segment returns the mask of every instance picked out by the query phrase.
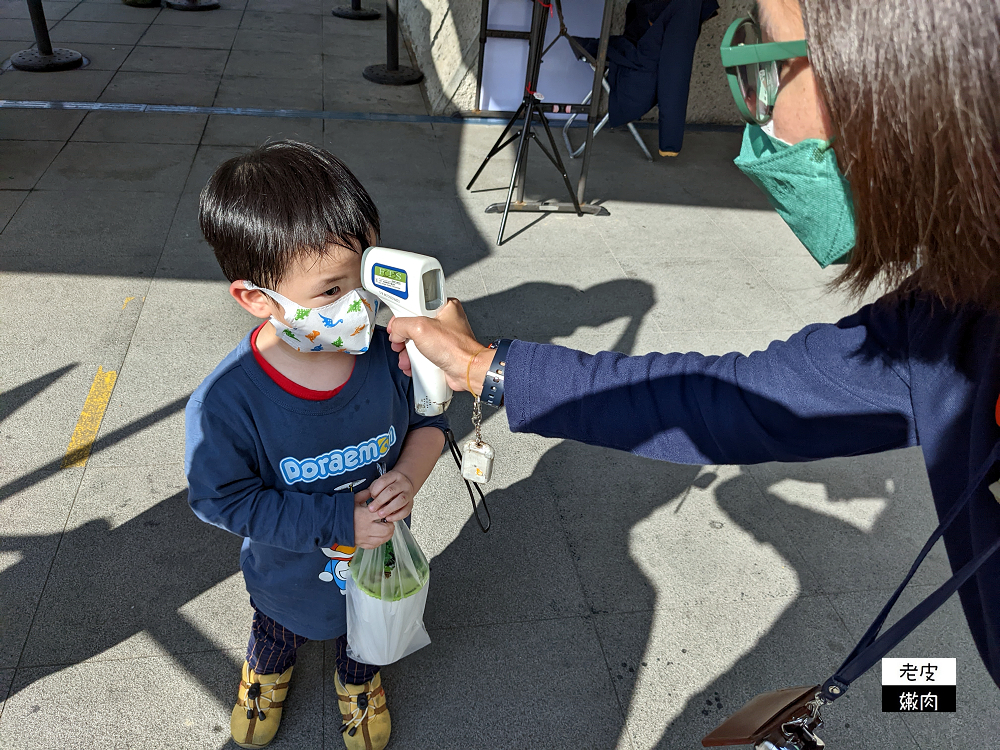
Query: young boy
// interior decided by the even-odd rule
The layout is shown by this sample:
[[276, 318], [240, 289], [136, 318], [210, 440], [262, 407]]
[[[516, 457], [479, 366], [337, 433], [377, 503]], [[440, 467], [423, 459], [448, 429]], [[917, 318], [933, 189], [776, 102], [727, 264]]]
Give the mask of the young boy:
[[394, 521], [409, 517], [414, 497], [441, 454], [447, 424], [443, 417], [423, 418], [414, 413], [412, 383], [400, 370], [384, 329], [375, 327], [376, 298], [360, 288], [361, 251], [379, 237], [379, 216], [370, 197], [351, 172], [330, 153], [305, 143], [275, 142], [223, 163], [201, 193], [200, 225], [230, 284], [229, 292], [244, 309], [265, 322], [249, 333], [192, 395], [186, 410], [186, 464], [190, 505], [200, 519], [244, 537], [240, 560], [254, 615], [231, 725], [232, 738], [243, 748], [266, 746], [278, 729], [298, 648], [309, 639], [336, 639], [336, 686], [348, 750], [382, 750], [388, 741], [391, 725], [377, 666], [356, 662], [347, 656], [344, 570], [354, 547], [374, 548], [391, 538]]

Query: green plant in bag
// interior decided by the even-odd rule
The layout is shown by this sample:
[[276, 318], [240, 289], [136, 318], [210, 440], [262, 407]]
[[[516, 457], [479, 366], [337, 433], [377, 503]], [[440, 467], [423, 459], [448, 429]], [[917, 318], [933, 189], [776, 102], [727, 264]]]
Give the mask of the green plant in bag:
[[404, 522], [396, 522], [396, 528], [392, 539], [373, 550], [359, 549], [353, 556], [349, 565], [350, 571], [358, 590], [374, 598], [389, 601], [397, 601], [419, 592], [427, 583], [430, 571], [429, 564]]
[[395, 556], [391, 538], [384, 546], [384, 572], [386, 577], [390, 576], [395, 567]]

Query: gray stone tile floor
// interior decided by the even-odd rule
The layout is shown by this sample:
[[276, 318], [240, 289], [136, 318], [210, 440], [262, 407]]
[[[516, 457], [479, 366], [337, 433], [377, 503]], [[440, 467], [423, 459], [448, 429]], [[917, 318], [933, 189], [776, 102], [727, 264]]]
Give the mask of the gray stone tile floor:
[[[862, 303], [826, 289], [836, 270], [819, 270], [759, 193], [732, 166], [739, 134], [692, 129], [680, 158], [646, 163], [627, 133], [607, 132], [597, 138], [587, 191], [611, 216], [512, 215], [503, 247], [493, 244], [500, 218], [483, 210], [503, 198], [513, 159], [509, 149], [492, 160], [471, 192], [464, 187], [501, 130], [497, 126], [191, 114], [4, 109], [0, 111], [0, 319], [0, 497], [0, 748], [122, 747], [215, 748], [229, 747], [228, 725], [250, 614], [238, 566], [239, 539], [199, 522], [186, 506], [182, 460], [184, 399], [253, 324], [234, 304], [197, 226], [197, 194], [218, 162], [266, 139], [292, 137], [324, 145], [340, 155], [367, 186], [382, 212], [384, 244], [436, 254], [481, 339], [515, 336], [589, 350], [750, 352], [816, 321], [834, 321]], [[920, 450], [796, 465], [678, 466], [537, 436], [509, 434], [503, 415], [488, 413], [483, 429], [500, 454], [488, 495], [495, 528], [481, 535], [449, 456], [441, 459], [417, 500], [413, 527], [435, 571], [426, 614], [432, 645], [383, 671], [394, 718], [392, 748], [695, 748], [704, 734], [759, 691], [824, 680], [852, 647], [936, 523]], [[91, 60], [82, 71], [31, 75], [0, 66], [0, 99], [62, 100], [427, 114], [420, 88], [380, 88], [361, 79], [361, 68], [384, 59], [384, 25], [344, 22], [328, 13], [337, 0], [226, 0], [215, 14], [129, 8], [114, 0], [44, 0], [54, 44], [76, 47]], [[893, 654], [958, 658], [959, 713], [955, 716], [881, 714], [878, 670], [864, 676], [827, 714], [829, 748], [957, 748], [993, 746], [1000, 696], [981, 665], [957, 601], [949, 603]], [[304, 646], [276, 748], [340, 748], [330, 644]], [[91, 457], [84, 468], [59, 468], [98, 367], [118, 375]], [[0, 0], [0, 61], [32, 42], [24, 0]], [[528, 198], [562, 198], [561, 180], [535, 150], [528, 173]], [[936, 548], [901, 603], [911, 605], [948, 575], [944, 552]], [[461, 440], [468, 434], [471, 400], [458, 395], [449, 415]]]

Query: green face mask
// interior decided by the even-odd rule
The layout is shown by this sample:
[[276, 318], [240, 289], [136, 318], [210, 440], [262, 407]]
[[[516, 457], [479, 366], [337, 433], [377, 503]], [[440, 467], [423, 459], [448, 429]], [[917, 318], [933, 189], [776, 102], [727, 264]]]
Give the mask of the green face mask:
[[831, 143], [810, 138], [795, 144], [788, 144], [776, 138], [759, 126], [748, 124], [745, 130], [741, 152], [735, 160], [735, 165], [766, 194], [770, 202], [820, 266], [824, 268], [833, 263], [845, 262], [856, 241], [854, 214], [850, 185], [839, 170]]

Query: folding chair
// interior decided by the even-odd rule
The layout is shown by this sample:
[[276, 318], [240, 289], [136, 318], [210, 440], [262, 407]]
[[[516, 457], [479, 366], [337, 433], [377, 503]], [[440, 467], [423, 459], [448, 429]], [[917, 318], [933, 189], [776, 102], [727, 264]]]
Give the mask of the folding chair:
[[[568, 31], [564, 19], [561, 0], [552, 0], [559, 21], [560, 29], [558, 33], [542, 54], [552, 48], [561, 37], [566, 39], [578, 60], [589, 63], [591, 68], [596, 71], [596, 61]], [[585, 144], [574, 149], [569, 138], [569, 129], [579, 115], [575, 111], [566, 121], [562, 130], [563, 138], [571, 159], [581, 155]], [[628, 123], [627, 127], [648, 161], [652, 161], [652, 156], [632, 123]], [[607, 112], [594, 129], [594, 136], [608, 123], [609, 115]], [[610, 86], [605, 76], [602, 82], [603, 90], [610, 96]], [[584, 99], [581, 106], [589, 104], [593, 95], [593, 89]]]
[[[580, 115], [573, 113], [565, 122], [561, 132], [571, 159], [576, 158], [583, 151], [585, 144], [582, 144], [574, 150], [569, 135], [569, 130], [575, 120]], [[639, 135], [633, 123], [629, 122], [626, 126], [642, 151], [647, 161], [654, 161], [647, 147]], [[608, 121], [610, 114], [606, 113], [594, 129], [595, 137]], [[602, 80], [602, 85], [605, 92], [610, 97], [610, 86], [606, 78]], [[581, 103], [586, 106], [591, 100], [594, 91], [590, 91]], [[580, 61], [587, 61], [585, 57], [580, 57]]]

